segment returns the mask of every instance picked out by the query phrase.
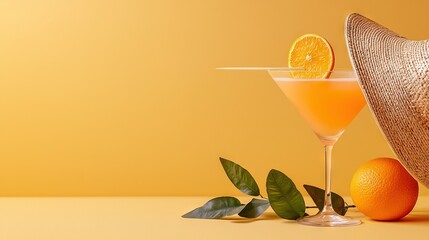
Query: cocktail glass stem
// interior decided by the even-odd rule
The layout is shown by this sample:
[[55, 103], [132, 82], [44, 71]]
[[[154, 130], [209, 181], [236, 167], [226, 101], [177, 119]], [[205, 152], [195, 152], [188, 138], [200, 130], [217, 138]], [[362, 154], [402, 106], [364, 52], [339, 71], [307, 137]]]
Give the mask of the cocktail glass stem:
[[333, 213], [334, 211], [333, 206], [332, 208], [331, 188], [332, 163], [331, 158], [333, 146], [333, 144], [331, 145], [324, 145], [324, 149], [325, 153], [324, 155], [325, 161], [325, 189], [324, 206], [322, 212], [325, 213]]
[[361, 224], [360, 220], [354, 219], [349, 218], [336, 213], [333, 207], [332, 202], [331, 182], [332, 168], [332, 150], [334, 145], [343, 132], [334, 137], [324, 137], [318, 136], [324, 146], [325, 173], [325, 188], [324, 205], [323, 209], [316, 214], [317, 215], [303, 217], [297, 220], [299, 223], [307, 225], [318, 226], [349, 226]]

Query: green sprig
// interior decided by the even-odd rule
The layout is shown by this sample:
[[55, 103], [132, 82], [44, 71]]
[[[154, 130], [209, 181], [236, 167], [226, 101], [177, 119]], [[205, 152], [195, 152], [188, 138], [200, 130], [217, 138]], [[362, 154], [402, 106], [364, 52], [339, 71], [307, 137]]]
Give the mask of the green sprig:
[[[258, 196], [263, 199], [253, 198], [248, 204], [242, 204], [237, 198], [231, 197], [218, 197], [210, 200], [202, 206], [195, 209], [181, 216], [185, 218], [216, 219], [237, 214], [242, 217], [247, 218], [256, 218], [266, 211], [270, 206], [279, 217], [290, 220], [295, 220], [308, 214], [305, 212], [307, 208], [315, 208], [322, 209], [324, 202], [324, 189], [309, 185], [304, 185], [304, 187], [316, 205], [316, 206], [306, 206], [303, 197], [292, 180], [285, 174], [277, 170], [273, 169], [268, 173], [266, 184], [268, 199], [261, 195], [258, 184], [248, 170], [230, 160], [220, 158], [220, 161], [226, 174], [235, 187], [243, 193], [252, 196]], [[348, 209], [355, 206], [348, 205], [340, 195], [332, 192], [332, 202], [334, 210], [341, 215], [345, 215]]]

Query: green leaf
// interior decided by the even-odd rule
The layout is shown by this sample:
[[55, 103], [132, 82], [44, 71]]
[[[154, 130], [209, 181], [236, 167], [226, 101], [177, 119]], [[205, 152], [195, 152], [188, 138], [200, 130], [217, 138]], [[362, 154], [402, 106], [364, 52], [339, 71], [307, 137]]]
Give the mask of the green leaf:
[[239, 165], [229, 160], [222, 158], [220, 158], [221, 163], [228, 177], [235, 186], [242, 192], [249, 195], [254, 196], [258, 196], [260, 195], [260, 191], [258, 186], [256, 182], [250, 173], [245, 169]]
[[238, 215], [242, 217], [249, 218], [256, 218], [258, 217], [269, 208], [270, 204], [269, 201], [260, 199], [257, 199], [253, 198], [243, 209]]
[[[325, 190], [322, 189], [314, 186], [308, 185], [304, 185], [304, 187], [320, 211], [321, 210], [322, 210], [324, 206]], [[337, 213], [341, 215], [345, 215], [348, 209], [345, 205], [345, 202], [343, 198], [339, 195], [333, 192], [331, 192], [332, 205], [334, 209]]]
[[271, 206], [276, 213], [276, 214], [285, 219], [294, 220], [304, 216], [306, 208], [305, 207], [305, 203], [302, 195], [297, 189], [295, 185], [291, 179], [281, 172], [272, 168], [268, 175], [266, 184], [269, 201]]
[[187, 213], [182, 216], [184, 218], [191, 218], [212, 219], [221, 218], [227, 216], [233, 215], [238, 213], [244, 208], [244, 204], [241, 204], [237, 198], [231, 197], [219, 197], [212, 199], [202, 206], [191, 211]]

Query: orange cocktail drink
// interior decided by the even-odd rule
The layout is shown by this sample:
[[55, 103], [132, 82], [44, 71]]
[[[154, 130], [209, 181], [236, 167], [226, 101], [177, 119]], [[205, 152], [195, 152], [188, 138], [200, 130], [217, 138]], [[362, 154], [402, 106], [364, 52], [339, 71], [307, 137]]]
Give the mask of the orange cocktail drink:
[[365, 104], [365, 100], [358, 84], [354, 78], [348, 78], [344, 75], [342, 78], [328, 79], [306, 79], [284, 78], [275, 81], [284, 93], [295, 106], [313, 130], [319, 136], [332, 137], [340, 135]]
[[332, 165], [331, 160], [332, 148], [349, 124], [361, 110], [365, 106], [366, 102], [353, 71], [330, 71], [318, 73], [303, 70], [295, 71], [282, 71], [270, 70], [269, 72], [273, 79], [283, 92], [295, 106], [302, 116], [310, 126], [322, 143], [325, 150], [325, 196], [324, 207], [318, 214], [311, 216], [305, 216], [297, 220], [299, 223], [314, 226], [349, 226], [361, 224], [359, 220], [339, 215], [334, 211], [331, 196], [331, 173]]

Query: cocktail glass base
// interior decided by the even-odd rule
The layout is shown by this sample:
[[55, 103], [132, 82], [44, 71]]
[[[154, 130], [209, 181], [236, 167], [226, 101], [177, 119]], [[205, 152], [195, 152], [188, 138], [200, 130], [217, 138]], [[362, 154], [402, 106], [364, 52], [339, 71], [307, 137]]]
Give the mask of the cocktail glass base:
[[323, 227], [344, 226], [353, 226], [361, 224], [361, 220], [354, 219], [340, 215], [335, 212], [324, 212], [322, 211], [317, 214], [312, 216], [306, 216], [298, 219], [297, 222], [304, 225], [319, 226]]

